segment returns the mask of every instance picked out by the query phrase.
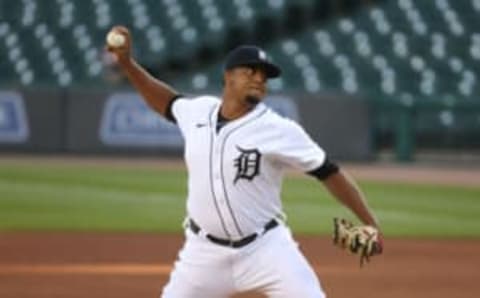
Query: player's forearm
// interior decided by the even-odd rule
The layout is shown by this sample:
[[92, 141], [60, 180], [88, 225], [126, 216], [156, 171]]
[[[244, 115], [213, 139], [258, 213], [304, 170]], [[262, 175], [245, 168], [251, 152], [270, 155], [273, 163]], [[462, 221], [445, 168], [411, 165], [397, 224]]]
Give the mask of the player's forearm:
[[370, 210], [362, 192], [353, 180], [344, 172], [341, 170], [337, 173], [332, 175], [325, 180], [324, 183], [327, 188], [335, 197], [339, 201], [350, 209], [362, 222], [368, 225], [374, 226], [378, 228], [378, 222]]
[[142, 96], [149, 105], [156, 111], [165, 116], [167, 106], [170, 101], [177, 93], [173, 88], [159, 80], [156, 79], [140, 66], [133, 58], [122, 61], [118, 61], [123, 71], [131, 83]]

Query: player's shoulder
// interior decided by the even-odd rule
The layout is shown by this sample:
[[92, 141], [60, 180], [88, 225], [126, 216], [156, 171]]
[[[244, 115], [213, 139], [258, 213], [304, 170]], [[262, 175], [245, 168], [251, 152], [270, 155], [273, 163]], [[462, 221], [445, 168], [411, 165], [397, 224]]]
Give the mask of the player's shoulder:
[[264, 124], [270, 127], [277, 129], [285, 130], [296, 129], [300, 128], [300, 125], [295, 121], [278, 113], [274, 110], [270, 108], [267, 108], [266, 116], [264, 119]]
[[186, 114], [190, 115], [197, 114], [203, 114], [207, 113], [216, 107], [220, 103], [220, 99], [217, 97], [209, 95], [204, 95], [200, 96], [181, 96], [177, 98], [173, 104], [173, 109], [175, 116], [179, 116], [181, 114]]

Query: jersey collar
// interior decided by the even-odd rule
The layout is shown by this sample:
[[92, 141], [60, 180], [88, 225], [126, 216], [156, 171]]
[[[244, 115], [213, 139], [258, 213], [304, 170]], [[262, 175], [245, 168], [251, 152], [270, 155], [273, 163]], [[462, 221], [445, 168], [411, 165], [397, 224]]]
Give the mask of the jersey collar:
[[[254, 119], [266, 111], [269, 108], [262, 101], [256, 105], [254, 109], [250, 111], [246, 114], [241, 117], [234, 120], [229, 121], [219, 132], [220, 135], [223, 131], [227, 132], [245, 124], [250, 121]], [[220, 101], [212, 112], [210, 116], [210, 121], [211, 127], [216, 127], [216, 125], [218, 118], [219, 111], [221, 106], [221, 102]]]

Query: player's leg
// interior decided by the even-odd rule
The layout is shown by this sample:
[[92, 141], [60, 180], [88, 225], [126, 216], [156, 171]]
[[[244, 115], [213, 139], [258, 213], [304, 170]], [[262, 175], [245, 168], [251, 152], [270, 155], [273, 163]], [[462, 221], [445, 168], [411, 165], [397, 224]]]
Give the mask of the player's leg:
[[161, 298], [196, 298], [201, 297], [224, 298], [229, 296], [232, 292], [232, 286], [230, 262], [224, 260], [228, 258], [227, 252], [223, 247], [210, 243], [187, 230], [186, 235], [187, 239], [176, 261], [168, 282], [164, 288]]
[[235, 275], [238, 287], [242, 290], [258, 290], [272, 298], [289, 298], [293, 297], [312, 298], [326, 298], [325, 294], [315, 273], [299, 249], [297, 244], [293, 239], [288, 228], [281, 226], [265, 234], [251, 249], [251, 251], [244, 253], [248, 255], [235, 266]]

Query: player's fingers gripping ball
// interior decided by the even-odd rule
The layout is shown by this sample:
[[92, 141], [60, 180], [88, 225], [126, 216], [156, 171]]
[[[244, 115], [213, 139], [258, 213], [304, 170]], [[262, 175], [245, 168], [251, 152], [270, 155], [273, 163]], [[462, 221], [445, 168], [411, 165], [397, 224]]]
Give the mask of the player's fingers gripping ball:
[[360, 257], [360, 265], [362, 265], [366, 262], [368, 262], [371, 256], [381, 253], [382, 249], [382, 241], [377, 229], [371, 226], [367, 226], [363, 225], [359, 226], [355, 226], [350, 222], [344, 219], [334, 218], [334, 233], [333, 238], [334, 244], [343, 249], [348, 249], [348, 251], [354, 254], [358, 254]]
[[113, 48], [117, 48], [120, 47], [125, 46], [126, 40], [125, 36], [121, 33], [117, 31], [113, 30], [107, 34], [107, 35], [106, 39], [107, 45]]
[[111, 53], [112, 53], [116, 61], [127, 61], [130, 57], [131, 40], [129, 31], [126, 27], [120, 26], [115, 26], [110, 30], [106, 36], [106, 50]]

